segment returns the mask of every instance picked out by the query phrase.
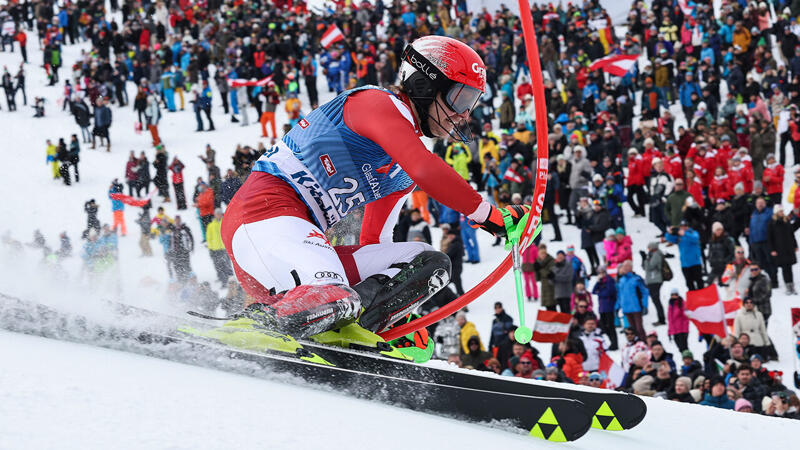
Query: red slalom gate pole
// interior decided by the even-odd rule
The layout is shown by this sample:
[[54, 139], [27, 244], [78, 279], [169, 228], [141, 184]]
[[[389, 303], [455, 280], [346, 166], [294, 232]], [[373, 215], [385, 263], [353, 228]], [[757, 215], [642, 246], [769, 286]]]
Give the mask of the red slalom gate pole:
[[[520, 247], [523, 251], [532, 243], [535, 230], [540, 224], [549, 167], [548, 126], [544, 89], [538, 49], [530, 8], [527, 0], [519, 0], [520, 15], [531, 77], [535, 107], [537, 142], [537, 157], [535, 168], [536, 176], [534, 183], [533, 201], [531, 215], [520, 241]], [[502, 278], [512, 266], [512, 258], [510, 253], [486, 278], [460, 297], [440, 308], [416, 320], [390, 329], [378, 334], [387, 341], [412, 333], [439, 321], [453, 314], [482, 295]]]

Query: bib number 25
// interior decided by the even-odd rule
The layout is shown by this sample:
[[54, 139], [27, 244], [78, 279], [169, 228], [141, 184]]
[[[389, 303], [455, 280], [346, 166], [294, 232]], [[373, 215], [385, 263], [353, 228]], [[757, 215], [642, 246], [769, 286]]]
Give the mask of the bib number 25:
[[362, 192], [357, 192], [359, 185], [357, 180], [349, 177], [344, 177], [343, 181], [349, 185], [343, 188], [330, 188], [328, 192], [333, 201], [336, 208], [340, 215], [343, 216], [350, 210], [366, 202]]

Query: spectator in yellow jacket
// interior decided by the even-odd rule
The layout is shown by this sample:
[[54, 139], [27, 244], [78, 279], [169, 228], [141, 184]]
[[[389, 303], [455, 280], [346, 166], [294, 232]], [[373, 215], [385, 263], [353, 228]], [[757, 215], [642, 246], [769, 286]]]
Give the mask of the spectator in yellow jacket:
[[47, 156], [46, 161], [50, 164], [53, 177], [53, 179], [57, 179], [60, 177], [59, 168], [59, 163], [57, 159], [57, 146], [49, 139], [45, 141], [47, 145], [46, 150], [46, 154]]
[[461, 354], [468, 354], [470, 350], [469, 351], [468, 343], [471, 337], [476, 336], [480, 342], [480, 350], [485, 352], [485, 348], [481, 340], [476, 327], [473, 322], [468, 322], [466, 318], [466, 313], [459, 311], [456, 315], [456, 321], [461, 329], [459, 338], [461, 345]]
[[217, 208], [214, 213], [214, 217], [207, 226], [206, 231], [206, 242], [218, 279], [223, 287], [227, 286], [227, 281], [233, 274], [230, 261], [224, 246], [221, 235], [221, 222], [223, 214], [221, 209]]
[[453, 142], [447, 148], [445, 156], [445, 161], [463, 178], [467, 181], [471, 180], [468, 166], [472, 159], [472, 155], [467, 145], [461, 142]]
[[480, 158], [482, 172], [485, 172], [486, 168], [486, 162], [485, 155], [490, 154], [495, 161], [499, 161], [499, 151], [498, 140], [493, 138], [486, 134], [481, 136], [479, 143], [479, 160]]

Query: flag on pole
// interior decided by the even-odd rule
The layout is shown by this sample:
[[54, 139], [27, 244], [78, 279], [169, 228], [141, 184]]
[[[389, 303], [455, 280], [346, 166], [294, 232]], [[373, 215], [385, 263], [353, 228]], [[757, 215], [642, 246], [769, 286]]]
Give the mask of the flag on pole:
[[572, 317], [570, 314], [544, 310], [539, 310], [532, 338], [533, 341], [540, 342], [547, 342], [554, 343], [564, 341], [568, 336]]
[[109, 196], [114, 200], [120, 201], [125, 204], [136, 207], [142, 207], [146, 205], [150, 200], [155, 190], [152, 190], [146, 197], [139, 199], [126, 195], [119, 193], [114, 193]]
[[726, 337], [726, 330], [725, 326], [726, 312], [725, 307], [719, 297], [716, 284], [713, 284], [705, 288], [698, 290], [688, 291], [686, 295], [686, 314], [696, 327], [701, 334], [714, 334], [722, 337]]
[[601, 351], [600, 356], [600, 361], [598, 370], [604, 377], [603, 387], [610, 389], [615, 389], [621, 385], [625, 375], [625, 371], [620, 365], [616, 364], [613, 360], [605, 351]]
[[230, 87], [238, 88], [239, 87], [257, 87], [255, 86], [263, 87], [269, 85], [274, 85], [274, 82], [272, 80], [272, 74], [266, 77], [259, 80], [253, 79], [246, 80], [244, 79], [228, 79], [228, 83]]
[[590, 65], [589, 70], [591, 71], [602, 70], [612, 75], [622, 77], [626, 75], [629, 70], [633, 67], [640, 55], [636, 54], [634, 55], [610, 55], [595, 61]]
[[320, 43], [323, 47], [327, 49], [333, 44], [341, 40], [344, 40], [344, 36], [342, 32], [336, 24], [331, 24], [322, 36]]

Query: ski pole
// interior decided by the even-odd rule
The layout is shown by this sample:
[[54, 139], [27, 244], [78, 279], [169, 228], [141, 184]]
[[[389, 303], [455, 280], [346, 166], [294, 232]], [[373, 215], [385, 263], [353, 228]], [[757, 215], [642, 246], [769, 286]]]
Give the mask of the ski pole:
[[[532, 330], [525, 325], [525, 316], [521, 263], [521, 256], [520, 239], [523, 232], [530, 217], [530, 213], [526, 213], [518, 224], [514, 225], [510, 215], [504, 214], [504, 220], [507, 230], [507, 236], [506, 249], [509, 250], [509, 245], [512, 255], [512, 262], [520, 322], [520, 326], [516, 329], [514, 334], [516, 341], [522, 344], [528, 343], [532, 337]], [[541, 230], [543, 224], [539, 223], [533, 234], [533, 239], [537, 236]]]

